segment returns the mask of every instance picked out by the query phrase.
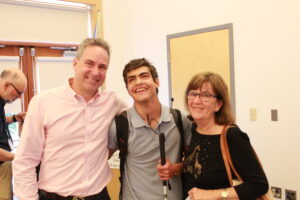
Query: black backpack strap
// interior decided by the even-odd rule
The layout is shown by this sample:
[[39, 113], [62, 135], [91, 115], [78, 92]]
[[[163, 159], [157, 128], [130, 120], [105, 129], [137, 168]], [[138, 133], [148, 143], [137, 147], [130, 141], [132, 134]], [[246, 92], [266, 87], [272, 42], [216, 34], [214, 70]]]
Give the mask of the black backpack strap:
[[120, 190], [119, 197], [121, 200], [122, 192], [122, 182], [124, 174], [126, 158], [128, 151], [128, 143], [129, 127], [128, 123], [127, 112], [125, 111], [115, 117], [116, 131], [118, 147], [120, 152], [119, 151], [120, 167], [120, 178], [119, 176], [120, 184]]
[[180, 139], [180, 144], [181, 160], [184, 156], [185, 150], [184, 133], [184, 130], [183, 125], [181, 112], [177, 109], [170, 109], [170, 110], [175, 122], [180, 134], [181, 140]]

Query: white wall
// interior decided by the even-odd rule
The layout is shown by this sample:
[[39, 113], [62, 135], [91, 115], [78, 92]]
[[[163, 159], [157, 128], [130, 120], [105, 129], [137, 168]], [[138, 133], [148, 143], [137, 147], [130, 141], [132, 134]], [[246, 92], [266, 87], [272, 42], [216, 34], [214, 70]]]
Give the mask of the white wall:
[[37, 60], [37, 64], [38, 92], [44, 91], [55, 87], [59, 87], [63, 85], [66, 85], [68, 79], [74, 76], [73, 61], [74, 57], [67, 57], [69, 58], [64, 57], [60, 58], [54, 57], [55, 58], [47, 57], [38, 57]]
[[[300, 195], [299, 174], [300, 162], [299, 156], [300, 150], [298, 143], [300, 139], [299, 131], [300, 125], [300, 95], [299, 91], [300, 81], [298, 77], [300, 73], [300, 57], [299, 53], [300, 41], [300, 28], [299, 24], [300, 18], [300, 1], [294, 0], [281, 1], [277, 0], [263, 0], [242, 1], [234, 0], [222, 1], [213, 0], [209, 1], [193, 0], [184, 1], [164, 0], [143, 1], [137, 0], [118, 1], [103, 0], [104, 16], [104, 38], [112, 45], [112, 57], [107, 82], [107, 88], [115, 90], [127, 99], [128, 97], [121, 75], [124, 65], [132, 58], [145, 57], [151, 60], [158, 69], [161, 83], [160, 92], [160, 99], [164, 104], [168, 104], [168, 80], [166, 35], [225, 24], [233, 22], [234, 44], [236, 111], [237, 121], [241, 128], [248, 133], [255, 148], [260, 156], [263, 163], [271, 185], [294, 190]], [[270, 109], [278, 109], [279, 117], [279, 122], [270, 122]], [[249, 108], [257, 108], [257, 121], [249, 121]]]
[[0, 40], [11, 40], [34, 41], [60, 42], [69, 43], [80, 43], [89, 33], [89, 25], [88, 10], [73, 10], [65, 8], [61, 9], [49, 6], [29, 6], [28, 3], [20, 4], [16, 2], [7, 3], [7, 1], [3, 2], [0, 1], [0, 25], [1, 29], [0, 34]]

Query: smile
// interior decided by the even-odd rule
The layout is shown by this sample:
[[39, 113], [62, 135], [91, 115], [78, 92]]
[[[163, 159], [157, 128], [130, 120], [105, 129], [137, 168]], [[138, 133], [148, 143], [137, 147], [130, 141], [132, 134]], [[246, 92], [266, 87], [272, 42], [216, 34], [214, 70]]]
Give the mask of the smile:
[[99, 79], [88, 77], [86, 78], [90, 81], [97, 82], [99, 81]]
[[146, 89], [144, 88], [139, 88], [134, 91], [137, 93], [142, 93], [146, 91]]

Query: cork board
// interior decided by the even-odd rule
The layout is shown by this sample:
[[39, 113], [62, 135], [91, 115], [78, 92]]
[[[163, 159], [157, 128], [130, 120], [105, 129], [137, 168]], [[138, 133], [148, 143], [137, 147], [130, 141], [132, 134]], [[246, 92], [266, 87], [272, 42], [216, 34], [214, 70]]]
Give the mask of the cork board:
[[[223, 25], [192, 31], [170, 35], [167, 36], [168, 48], [169, 81], [170, 88], [169, 91], [170, 99], [170, 105], [181, 110], [185, 111], [184, 102], [185, 90], [189, 81], [192, 77], [194, 75], [200, 72], [209, 71], [215, 72], [221, 75], [229, 87], [233, 109], [234, 111], [234, 82], [233, 59], [232, 25], [232, 24]], [[171, 103], [171, 98], [173, 98], [175, 102]]]

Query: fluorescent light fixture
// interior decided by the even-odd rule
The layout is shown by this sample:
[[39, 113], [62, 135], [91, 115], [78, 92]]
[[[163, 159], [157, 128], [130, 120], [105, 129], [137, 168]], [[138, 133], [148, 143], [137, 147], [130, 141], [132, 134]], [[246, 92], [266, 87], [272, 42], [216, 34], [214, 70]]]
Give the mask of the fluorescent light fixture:
[[76, 51], [77, 49], [77, 47], [63, 47], [55, 46], [51, 46], [50, 49], [61, 50]]
[[1, 0], [4, 2], [13, 4], [14, 2], [18, 4], [18, 3], [27, 5], [40, 6], [50, 6], [67, 8], [76, 9], [83, 9], [85, 10], [90, 9], [90, 6], [86, 4], [81, 3], [69, 2], [58, 0], [8, 0]]

